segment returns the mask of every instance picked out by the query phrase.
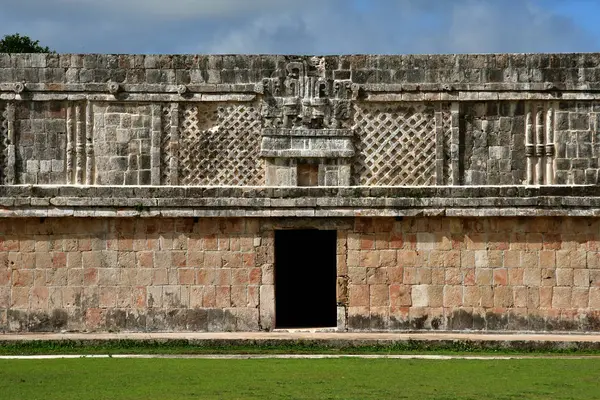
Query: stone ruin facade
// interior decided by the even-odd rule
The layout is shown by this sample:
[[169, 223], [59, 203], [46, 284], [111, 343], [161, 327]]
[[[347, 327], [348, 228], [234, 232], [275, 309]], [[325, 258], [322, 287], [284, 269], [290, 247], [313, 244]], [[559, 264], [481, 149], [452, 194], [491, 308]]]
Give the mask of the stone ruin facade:
[[253, 331], [295, 327], [367, 330], [600, 331], [600, 54], [377, 56], [265, 56], [0, 54], [0, 331]]

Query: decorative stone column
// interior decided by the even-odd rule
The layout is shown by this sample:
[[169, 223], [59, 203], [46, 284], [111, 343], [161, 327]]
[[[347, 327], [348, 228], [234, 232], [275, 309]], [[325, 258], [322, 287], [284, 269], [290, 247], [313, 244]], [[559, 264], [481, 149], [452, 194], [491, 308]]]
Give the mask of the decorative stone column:
[[538, 104], [526, 104], [526, 115], [525, 149], [527, 160], [527, 172], [526, 181], [527, 185], [550, 185], [554, 183], [554, 159], [555, 155], [554, 136], [554, 108], [552, 104], [536, 103]]
[[554, 176], [555, 172], [554, 163], [555, 154], [554, 133], [554, 109], [552, 103], [547, 110], [546, 115], [545, 145], [546, 167], [546, 171], [545, 176], [547, 185], [551, 185], [554, 184]]
[[530, 105], [526, 105], [526, 127], [525, 140], [526, 142], [525, 147], [527, 163], [526, 181], [527, 185], [534, 185], [534, 163], [535, 147], [534, 143], [533, 120], [532, 111]]

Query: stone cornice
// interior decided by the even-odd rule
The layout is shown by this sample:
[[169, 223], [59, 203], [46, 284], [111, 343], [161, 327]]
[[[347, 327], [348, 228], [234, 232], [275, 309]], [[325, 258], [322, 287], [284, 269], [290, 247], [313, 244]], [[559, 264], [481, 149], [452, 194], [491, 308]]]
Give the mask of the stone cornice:
[[378, 217], [435, 216], [477, 217], [488, 216], [579, 216], [600, 217], [600, 187], [591, 186], [495, 187], [355, 187], [284, 188], [264, 187], [93, 187], [12, 186], [0, 188], [0, 217], [149, 217], [153, 216], [180, 217], [353, 217], [361, 216]]

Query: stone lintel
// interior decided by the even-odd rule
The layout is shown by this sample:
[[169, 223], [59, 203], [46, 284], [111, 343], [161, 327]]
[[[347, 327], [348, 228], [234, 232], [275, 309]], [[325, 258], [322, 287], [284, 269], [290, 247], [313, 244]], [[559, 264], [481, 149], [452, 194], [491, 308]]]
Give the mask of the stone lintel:
[[349, 129], [318, 129], [296, 128], [264, 128], [262, 131], [262, 136], [272, 136], [317, 137], [353, 137], [353, 131]]

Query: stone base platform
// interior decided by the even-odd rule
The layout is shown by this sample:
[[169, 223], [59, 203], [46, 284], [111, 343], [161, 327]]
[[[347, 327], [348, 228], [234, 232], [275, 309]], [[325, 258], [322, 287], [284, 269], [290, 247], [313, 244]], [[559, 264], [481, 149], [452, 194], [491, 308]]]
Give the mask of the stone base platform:
[[4, 345], [11, 345], [17, 342], [70, 342], [82, 347], [97, 346], [117, 341], [127, 341], [134, 344], [161, 344], [168, 345], [176, 342], [181, 345], [219, 348], [222, 352], [224, 346], [242, 346], [255, 345], [258, 353], [262, 349], [280, 346], [296, 346], [303, 347], [310, 346], [349, 350], [353, 348], [370, 347], [390, 348], [396, 351], [440, 350], [471, 351], [481, 350], [537, 352], [572, 351], [600, 351], [600, 334], [490, 333], [468, 333], [448, 332], [426, 333], [358, 333], [306, 331], [278, 331], [274, 332], [236, 332], [196, 333], [192, 332], [170, 333], [109, 333], [21, 334], [8, 334], [0, 335], [0, 348]]

